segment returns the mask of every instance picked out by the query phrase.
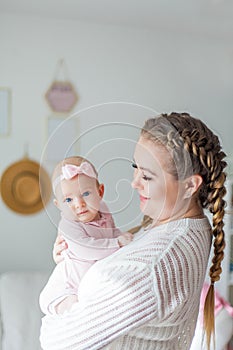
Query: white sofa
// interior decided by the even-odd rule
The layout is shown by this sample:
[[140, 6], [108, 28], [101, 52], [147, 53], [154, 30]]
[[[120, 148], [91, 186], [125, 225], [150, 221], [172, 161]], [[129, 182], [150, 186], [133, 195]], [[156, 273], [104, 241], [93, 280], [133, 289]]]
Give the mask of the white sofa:
[[38, 300], [39, 294], [48, 279], [48, 273], [38, 272], [9, 272], [1, 275], [0, 280], [0, 350], [40, 350], [39, 335], [42, 314], [39, 307]]

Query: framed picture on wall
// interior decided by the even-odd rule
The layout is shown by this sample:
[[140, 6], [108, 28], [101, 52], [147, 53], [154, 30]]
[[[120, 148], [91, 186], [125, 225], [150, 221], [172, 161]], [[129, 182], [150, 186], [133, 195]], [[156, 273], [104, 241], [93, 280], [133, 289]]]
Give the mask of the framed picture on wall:
[[11, 92], [9, 88], [0, 87], [0, 136], [8, 136], [10, 133], [10, 127], [11, 101]]
[[78, 149], [77, 141], [78, 137], [78, 125], [77, 118], [69, 118], [61, 117], [56, 115], [48, 116], [47, 123], [47, 142], [45, 152], [47, 161], [54, 163], [56, 163], [65, 158], [78, 153]]

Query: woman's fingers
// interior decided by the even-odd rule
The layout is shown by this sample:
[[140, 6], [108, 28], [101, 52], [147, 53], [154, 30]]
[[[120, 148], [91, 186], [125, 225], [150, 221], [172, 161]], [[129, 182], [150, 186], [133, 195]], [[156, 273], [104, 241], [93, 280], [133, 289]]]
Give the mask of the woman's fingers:
[[58, 235], [55, 241], [53, 251], [53, 258], [56, 264], [62, 261], [65, 258], [61, 255], [62, 251], [63, 251], [68, 248], [67, 244], [64, 239], [61, 235]]

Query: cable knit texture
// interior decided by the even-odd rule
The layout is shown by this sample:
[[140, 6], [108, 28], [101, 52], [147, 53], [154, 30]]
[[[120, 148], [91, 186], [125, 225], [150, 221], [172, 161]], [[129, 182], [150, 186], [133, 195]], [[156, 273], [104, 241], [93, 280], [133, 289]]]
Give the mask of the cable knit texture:
[[186, 350], [190, 348], [195, 329], [201, 291], [205, 277], [211, 242], [211, 228], [207, 218], [201, 219], [183, 219], [171, 222], [136, 234], [133, 242], [92, 266], [81, 282], [79, 290], [79, 300], [70, 311], [62, 315], [46, 315], [42, 320], [40, 341], [44, 350], [94, 350], [98, 349], [117, 350]]

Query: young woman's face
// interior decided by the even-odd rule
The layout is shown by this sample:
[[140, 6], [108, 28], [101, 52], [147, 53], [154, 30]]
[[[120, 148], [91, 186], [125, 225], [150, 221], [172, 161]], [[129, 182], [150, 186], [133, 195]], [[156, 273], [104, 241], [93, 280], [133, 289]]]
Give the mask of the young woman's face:
[[98, 218], [99, 212], [100, 202], [102, 198], [104, 189], [102, 185], [98, 185], [96, 179], [87, 176], [83, 174], [80, 174], [69, 180], [61, 180], [60, 187], [57, 192], [57, 203], [55, 203], [59, 208], [62, 212], [65, 217], [69, 220], [73, 220], [81, 222], [89, 222], [94, 220]]
[[184, 184], [166, 171], [166, 165], [171, 160], [168, 151], [164, 148], [156, 144], [151, 141], [141, 137], [138, 142], [135, 149], [133, 166], [135, 167], [132, 187], [138, 191], [140, 198], [140, 208], [143, 213], [151, 217], [154, 221], [154, 223], [162, 223], [182, 216], [185, 212], [185, 208], [187, 205], [184, 195], [185, 191]]

